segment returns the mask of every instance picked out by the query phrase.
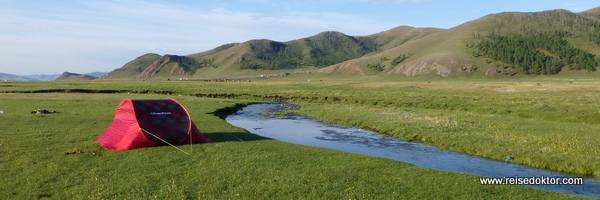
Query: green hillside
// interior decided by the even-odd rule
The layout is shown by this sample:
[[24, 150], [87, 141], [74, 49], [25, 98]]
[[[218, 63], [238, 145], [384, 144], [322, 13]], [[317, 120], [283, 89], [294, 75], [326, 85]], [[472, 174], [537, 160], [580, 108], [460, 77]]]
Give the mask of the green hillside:
[[382, 74], [397, 76], [414, 76], [434, 73], [440, 76], [462, 77], [477, 76], [504, 76], [550, 74], [556, 74], [565, 69], [586, 72], [596, 70], [599, 61], [595, 56], [600, 50], [598, 39], [600, 20], [597, 9], [579, 13], [574, 13], [564, 10], [558, 10], [530, 13], [504, 13], [489, 15], [447, 30], [436, 31], [421, 37], [415, 37], [395, 47], [387, 49], [356, 59], [343, 62], [321, 70], [322, 73], [337, 74], [350, 71], [374, 69], [380, 72], [370, 71], [372, 76]]
[[129, 79], [134, 78], [142, 72], [150, 65], [157, 60], [161, 58], [161, 56], [157, 54], [153, 53], [148, 53], [137, 58], [125, 64], [123, 67], [116, 69], [100, 78], [103, 79]]
[[138, 78], [149, 78], [153, 77], [158, 76], [162, 77], [172, 75], [192, 75], [199, 69], [206, 67], [218, 67], [214, 65], [212, 59], [206, 59], [202, 58], [196, 59], [186, 56], [166, 55], [161, 57], [153, 62], [142, 71], [138, 76]]
[[67, 72], [65, 72], [55, 79], [57, 81], [87, 81], [97, 79], [97, 77], [90, 76], [88, 75], [73, 73]]
[[337, 32], [324, 32], [317, 35], [302, 39], [286, 42], [279, 42], [268, 40], [255, 40], [247, 42], [250, 51], [239, 58], [239, 65], [240, 69], [266, 69], [270, 70], [285, 69], [294, 69], [309, 66], [323, 67], [338, 63], [346, 60], [360, 57], [376, 50], [378, 46], [371, 37], [353, 37]]
[[556, 10], [527, 13], [508, 12], [488, 15], [450, 29], [418, 28], [403, 26], [367, 36], [349, 36], [342, 33], [330, 31], [320, 33], [316, 35], [287, 42], [281, 42], [264, 39], [223, 45], [209, 51], [184, 56], [147, 54], [110, 73], [102, 78], [136, 78], [140, 79], [172, 77], [199, 78], [224, 78], [255, 77], [262, 74], [298, 73], [310, 71], [312, 76], [327, 77], [372, 77], [397, 78], [417, 76], [460, 77], [503, 77], [557, 74], [563, 72], [596, 72], [600, 59], [595, 55], [600, 54], [600, 7], [576, 14], [566, 10]]

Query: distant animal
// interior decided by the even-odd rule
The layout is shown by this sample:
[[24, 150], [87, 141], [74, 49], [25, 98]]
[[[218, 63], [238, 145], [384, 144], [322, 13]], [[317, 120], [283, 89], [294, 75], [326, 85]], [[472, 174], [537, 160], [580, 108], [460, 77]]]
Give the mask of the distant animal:
[[510, 156], [506, 156], [505, 162], [511, 162], [514, 158]]

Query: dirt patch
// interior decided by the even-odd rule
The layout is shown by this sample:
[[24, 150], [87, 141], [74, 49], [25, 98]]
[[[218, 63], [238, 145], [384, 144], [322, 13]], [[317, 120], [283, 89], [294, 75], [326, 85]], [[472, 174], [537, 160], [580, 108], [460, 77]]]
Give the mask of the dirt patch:
[[[81, 150], [76, 150], [78, 151], [73, 151], [65, 152], [64, 155], [73, 155], [79, 154], [83, 154], [87, 153]], [[90, 152], [90, 154], [97, 156], [102, 156], [102, 154], [98, 152], [94, 151]]]
[[467, 68], [469, 72], [473, 68], [471, 63], [445, 55], [441, 55], [435, 57], [426, 59], [418, 60], [396, 67], [388, 72], [388, 74], [403, 74], [407, 76], [414, 76], [422, 74], [426, 74], [435, 71], [437, 75], [444, 77], [449, 76], [453, 70], [458, 70], [465, 71]]
[[39, 109], [39, 108], [30, 112], [32, 113], [30, 114], [46, 114], [57, 113], [57, 111], [55, 110], [51, 111], [44, 109]]
[[347, 75], [352, 76], [357, 76], [355, 75], [361, 76], [365, 76], [366, 74], [364, 70], [358, 64], [354, 63], [347, 62], [343, 62], [343, 63], [338, 64], [321, 69], [317, 71], [318, 73], [329, 74]]
[[53, 196], [50, 194], [39, 194], [37, 197], [37, 199], [47, 198], [51, 198]]

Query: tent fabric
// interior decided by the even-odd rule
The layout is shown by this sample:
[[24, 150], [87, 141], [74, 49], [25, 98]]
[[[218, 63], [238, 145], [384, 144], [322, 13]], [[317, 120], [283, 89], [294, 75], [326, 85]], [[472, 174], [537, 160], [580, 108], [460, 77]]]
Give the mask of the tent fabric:
[[115, 112], [114, 120], [100, 136], [95, 142], [108, 149], [113, 150], [127, 150], [139, 148], [165, 145], [170, 144], [177, 145], [204, 142], [209, 142], [211, 140], [202, 135], [191, 119], [186, 109], [178, 102], [175, 99], [169, 98], [162, 100], [135, 100], [125, 99], [120, 103]]

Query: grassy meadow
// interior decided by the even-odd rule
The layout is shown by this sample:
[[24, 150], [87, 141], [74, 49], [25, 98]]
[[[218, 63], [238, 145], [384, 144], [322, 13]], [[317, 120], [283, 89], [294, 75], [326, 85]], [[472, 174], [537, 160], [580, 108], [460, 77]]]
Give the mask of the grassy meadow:
[[[480, 185], [478, 176], [422, 168], [396, 161], [321, 148], [291, 144], [257, 136], [232, 126], [210, 113], [222, 108], [259, 101], [269, 98], [289, 101], [304, 106], [298, 111], [326, 121], [375, 130], [383, 134], [407, 140], [426, 143], [445, 149], [501, 160], [507, 155], [513, 156], [515, 163], [585, 176], [600, 177], [600, 138], [598, 134], [600, 119], [600, 82], [545, 81], [541, 82], [433, 82], [287, 81], [218, 82], [183, 82], [173, 81], [151, 82], [126, 81], [122, 82], [14, 82], [0, 83], [0, 93], [0, 178], [0, 199], [312, 199], [551, 199], [582, 198], [515, 185]], [[93, 142], [111, 122], [116, 106], [124, 99], [160, 99], [172, 96], [184, 105], [201, 131], [214, 142], [179, 146], [192, 155], [184, 154], [169, 146], [122, 151], [108, 151]], [[118, 90], [114, 93], [42, 93], [52, 89]], [[237, 94], [228, 98], [197, 98], [195, 94]], [[29, 114], [37, 108], [54, 110], [58, 113], [43, 115]]]

